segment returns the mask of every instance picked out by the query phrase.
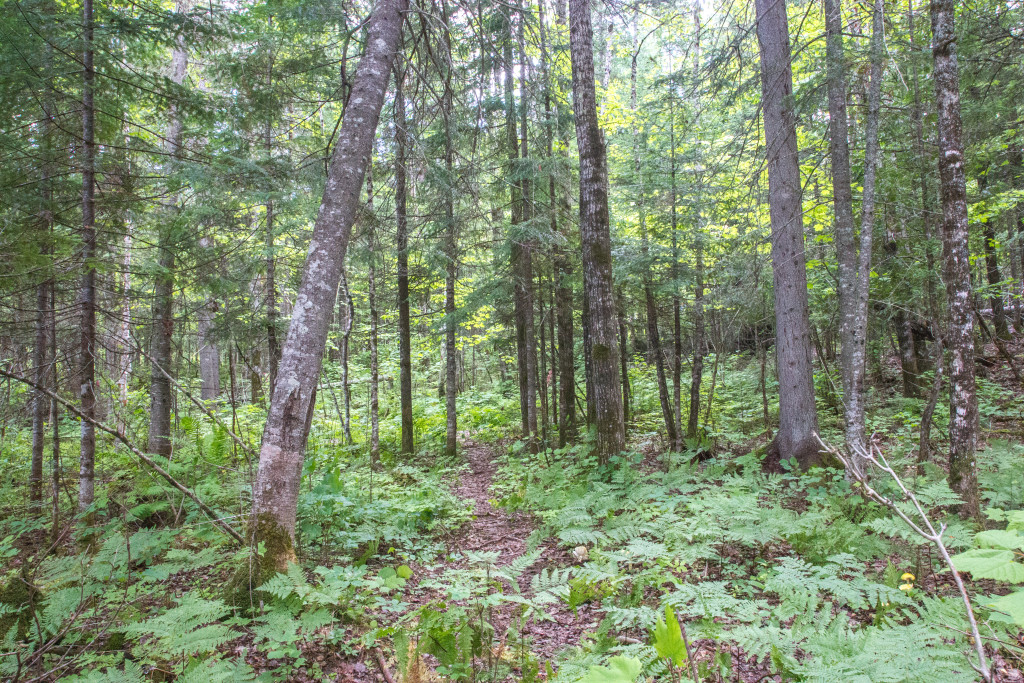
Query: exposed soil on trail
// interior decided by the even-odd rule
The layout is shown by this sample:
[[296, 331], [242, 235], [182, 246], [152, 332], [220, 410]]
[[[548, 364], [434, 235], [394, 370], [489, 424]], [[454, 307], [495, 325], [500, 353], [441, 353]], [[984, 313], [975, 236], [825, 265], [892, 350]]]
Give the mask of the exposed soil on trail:
[[[528, 551], [527, 540], [537, 527], [536, 522], [530, 515], [493, 506], [488, 500], [492, 497], [489, 490], [497, 468], [493, 447], [468, 441], [462, 449], [470, 470], [464, 474], [454, 491], [460, 498], [475, 500], [475, 518], [463, 527], [452, 550], [501, 552], [497, 566], [506, 566]], [[556, 620], [527, 623], [522, 630], [532, 641], [530, 651], [542, 662], [553, 659], [558, 651], [578, 643], [585, 632], [596, 628], [600, 620], [597, 606], [589, 604], [578, 606], [576, 615], [563, 603], [547, 605], [547, 612]], [[545, 569], [563, 568], [575, 563], [571, 554], [549, 540], [541, 544], [544, 549], [540, 558], [519, 579], [520, 589], [529, 596], [531, 579]], [[504, 643], [514, 607], [510, 604], [495, 614], [493, 624], [498, 642]]]
[[[429, 578], [436, 578], [447, 570], [469, 568], [469, 563], [463, 554], [467, 552], [499, 552], [496, 566], [505, 567], [528, 552], [528, 539], [538, 526], [531, 515], [494, 506], [490, 490], [497, 468], [495, 450], [493, 446], [466, 440], [462, 444], [462, 452], [468, 467], [451, 490], [460, 498], [474, 503], [473, 518], [445, 540], [447, 556], [459, 558], [431, 568], [414, 567], [415, 573], [404, 598], [413, 609], [444, 597], [435, 591], [420, 589], [418, 584]], [[584, 633], [596, 629], [600, 619], [598, 606], [589, 604], [578, 606], [576, 615], [563, 602], [546, 606], [546, 611], [555, 621], [530, 621], [522, 627], [528, 642], [528, 650], [540, 663], [543, 677], [544, 662], [554, 659], [559, 650], [579, 643]], [[534, 576], [546, 569], [564, 568], [576, 563], [571, 554], [548, 540], [540, 545], [543, 549], [540, 558], [519, 577], [519, 587], [525, 596], [531, 596], [530, 586]], [[518, 663], [519, 659], [511, 653], [510, 630], [518, 608], [511, 602], [492, 610], [489, 618], [495, 634], [492, 650], [494, 656]], [[520, 672], [514, 670], [512, 680], [518, 680]]]

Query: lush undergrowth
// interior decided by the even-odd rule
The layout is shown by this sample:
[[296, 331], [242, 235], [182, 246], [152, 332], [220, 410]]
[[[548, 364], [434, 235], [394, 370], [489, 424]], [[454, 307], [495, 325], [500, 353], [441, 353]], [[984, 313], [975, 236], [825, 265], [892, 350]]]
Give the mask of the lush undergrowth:
[[[370, 468], [358, 418], [350, 446], [330, 394], [323, 395], [313, 425], [299, 506], [298, 547], [300, 565], [251, 591], [247, 608], [232, 608], [231, 579], [254, 557], [231, 543], [191, 501], [109, 444], [90, 550], [81, 548], [74, 524], [53, 524], [46, 514], [30, 514], [21, 498], [27, 434], [8, 433], [2, 495], [0, 629], [0, 676], [6, 679], [99, 681], [372, 680], [377, 659], [400, 680], [556, 680], [625, 683], [643, 676], [660, 680], [757, 680], [769, 675], [785, 681], [976, 681], [966, 653], [971, 649], [963, 604], [938, 556], [884, 507], [868, 500], [835, 469], [765, 474], [762, 465], [765, 426], [758, 364], [748, 358], [722, 359], [702, 434], [687, 453], [664, 453], [653, 375], [638, 369], [633, 378], [635, 416], [629, 451], [600, 468], [584, 443], [533, 455], [510, 437], [519, 420], [511, 388], [467, 389], [460, 398], [460, 433], [491, 448], [498, 465], [489, 494], [495, 507], [528, 513], [526, 552], [514, 558], [469, 545], [475, 503], [453, 492], [465, 463], [436, 458], [444, 428], [443, 407], [428, 397], [416, 403], [420, 453], [411, 460], [396, 457], [397, 417], [384, 407], [382, 467]], [[935, 521], [947, 523], [946, 542], [973, 577], [971, 587], [990, 654], [1013, 668], [1024, 618], [1024, 593], [1012, 592], [1024, 579], [1024, 449], [1012, 441], [1021, 408], [998, 384], [982, 383], [982, 425], [991, 439], [980, 456], [981, 484], [991, 528], [984, 530], [951, 514], [958, 501], [933, 463], [918, 477], [913, 453], [922, 403], [876, 391], [870, 420], [878, 440]], [[198, 414], [180, 415], [178, 444], [168, 470], [238, 529], [247, 506], [254, 459], [221, 426]], [[570, 613], [581, 625], [578, 641], [554, 653], [536, 646], [537, 629], [562, 629]], [[222, 409], [219, 416], [248, 440], [260, 432], [261, 408]], [[822, 413], [824, 436], [837, 437], [838, 420], [827, 408]], [[878, 477], [878, 489], [897, 498], [893, 483]], [[61, 494], [61, 515], [69, 519], [71, 497]], [[70, 452], [74, 424], [64, 425]]]

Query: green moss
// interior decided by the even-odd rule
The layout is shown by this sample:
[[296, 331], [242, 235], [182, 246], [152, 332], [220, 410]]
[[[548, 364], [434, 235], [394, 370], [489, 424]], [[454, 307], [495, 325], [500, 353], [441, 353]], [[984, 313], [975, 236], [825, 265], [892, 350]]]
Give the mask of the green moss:
[[[21, 640], [27, 636], [32, 614], [34, 593], [29, 584], [24, 581], [20, 575], [16, 575], [9, 578], [0, 589], [0, 604], [4, 605], [4, 613], [0, 617], [0, 638], [5, 637], [12, 627], [17, 626], [16, 637]], [[16, 611], [8, 611], [11, 607]]]
[[249, 611], [259, 604], [260, 597], [255, 594], [256, 589], [277, 573], [287, 572], [288, 565], [297, 561], [291, 536], [272, 516], [264, 513], [251, 519], [248, 537], [255, 541], [248, 558], [235, 572], [228, 584], [225, 593], [225, 602], [237, 609]]

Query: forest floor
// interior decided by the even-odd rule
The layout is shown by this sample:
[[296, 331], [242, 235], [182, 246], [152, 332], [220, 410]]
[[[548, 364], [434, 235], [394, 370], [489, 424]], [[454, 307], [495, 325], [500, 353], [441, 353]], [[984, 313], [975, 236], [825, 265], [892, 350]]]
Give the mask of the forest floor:
[[[408, 584], [406, 597], [412, 609], [443, 597], [435, 590], [417, 590], [418, 585], [447, 571], [471, 568], [471, 560], [465, 553], [499, 553], [495, 567], [506, 567], [527, 553], [529, 538], [539, 524], [531, 515], [517, 511], [509, 511], [495, 505], [490, 491], [497, 469], [497, 445], [481, 443], [467, 439], [460, 444], [467, 467], [452, 490], [459, 498], [473, 502], [473, 518], [445, 539], [447, 555], [459, 559], [422, 571], [414, 565], [418, 581]], [[554, 621], [528, 621], [522, 627], [522, 633], [530, 642], [529, 652], [541, 661], [552, 661], [560, 650], [578, 643], [587, 631], [596, 629], [600, 621], [598, 605], [588, 603], [578, 606], [575, 614], [563, 601], [548, 606], [547, 611]], [[505, 603], [491, 610], [488, 619], [494, 629], [494, 645], [490, 655], [496, 659], [515, 660], [514, 645], [509, 642], [517, 605]], [[574, 555], [552, 544], [542, 545], [541, 557], [517, 578], [519, 591], [530, 598], [531, 579], [543, 570], [561, 568], [576, 564]]]

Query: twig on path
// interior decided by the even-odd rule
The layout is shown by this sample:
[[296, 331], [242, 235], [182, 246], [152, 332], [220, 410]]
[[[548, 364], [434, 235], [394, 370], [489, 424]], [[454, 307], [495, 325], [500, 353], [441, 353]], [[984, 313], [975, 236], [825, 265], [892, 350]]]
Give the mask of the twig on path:
[[374, 647], [372, 650], [376, 661], [381, 671], [384, 678], [387, 683], [395, 683], [395, 680], [389, 671], [382, 654], [378, 648]]

